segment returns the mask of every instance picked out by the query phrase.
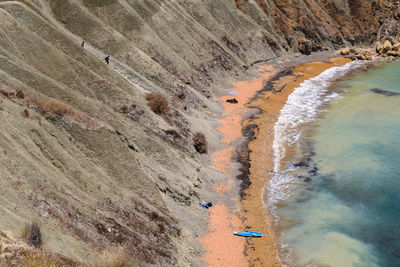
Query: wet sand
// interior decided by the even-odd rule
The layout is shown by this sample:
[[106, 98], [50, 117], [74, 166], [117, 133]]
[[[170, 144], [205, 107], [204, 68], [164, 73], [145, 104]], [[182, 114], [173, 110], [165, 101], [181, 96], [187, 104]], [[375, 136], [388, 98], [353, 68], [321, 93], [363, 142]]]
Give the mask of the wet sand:
[[[209, 210], [209, 233], [199, 240], [207, 251], [202, 259], [210, 266], [281, 266], [278, 249], [277, 232], [263, 206], [262, 197], [262, 189], [268, 180], [268, 173], [272, 168], [273, 160], [272, 156], [273, 128], [281, 109], [294, 88], [298, 87], [304, 80], [317, 76], [325, 70], [331, 67], [345, 64], [351, 60], [337, 57], [329, 62], [316, 62], [297, 65], [290, 75], [285, 75], [273, 83], [273, 90], [260, 92], [257, 98], [249, 104], [252, 98], [263, 88], [267, 81], [277, 74], [278, 70], [270, 65], [259, 66], [257, 77], [247, 81], [242, 81], [234, 83], [232, 88], [227, 89], [227, 94], [219, 99], [225, 110], [219, 121], [221, 126], [218, 130], [222, 133], [225, 148], [213, 153], [213, 168], [226, 174], [228, 178], [223, 184], [215, 184], [213, 189], [219, 197], [219, 201]], [[252, 141], [247, 144], [250, 152], [250, 177], [251, 185], [246, 189], [244, 198], [241, 200], [238, 193], [238, 181], [232, 159], [237, 150], [235, 143], [242, 135], [242, 129], [251, 124], [258, 125]], [[233, 235], [233, 231], [257, 231], [264, 234], [262, 238], [252, 239], [241, 238]], [[263, 112], [244, 121], [249, 108], [257, 108]], [[231, 98], [236, 98], [239, 102], [233, 105], [225, 101]], [[240, 93], [233, 95], [229, 95], [230, 89]]]
[[292, 92], [294, 88], [298, 87], [303, 81], [317, 76], [327, 69], [336, 66], [343, 65], [351, 61], [349, 59], [341, 58], [333, 58], [330, 63], [324, 62], [315, 62], [299, 65], [293, 68], [293, 73], [282, 77], [274, 83], [274, 90], [261, 92], [256, 100], [252, 102], [250, 106], [262, 110], [262, 113], [254, 116], [245, 122], [243, 128], [247, 125], [256, 124], [258, 128], [253, 139], [248, 145], [250, 152], [250, 177], [251, 185], [245, 192], [245, 198], [242, 200], [244, 224], [246, 230], [262, 232], [265, 235], [261, 238], [257, 239], [247, 239], [246, 252], [246, 258], [250, 266], [280, 266], [282, 265], [279, 259], [277, 228], [273, 224], [263, 205], [262, 196], [262, 189], [266, 184], [268, 177], [268, 172], [273, 169], [273, 150], [272, 146], [274, 135], [273, 127], [279, 116], [281, 108], [285, 105], [288, 97]]

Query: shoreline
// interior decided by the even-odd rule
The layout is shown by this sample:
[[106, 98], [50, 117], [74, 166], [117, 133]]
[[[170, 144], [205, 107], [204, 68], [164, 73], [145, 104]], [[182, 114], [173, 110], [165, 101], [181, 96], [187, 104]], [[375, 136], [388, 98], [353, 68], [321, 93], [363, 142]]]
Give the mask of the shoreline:
[[[272, 157], [273, 127], [281, 109], [294, 88], [307, 79], [317, 76], [325, 70], [331, 67], [342, 65], [352, 60], [342, 57], [333, 59], [336, 56], [331, 53], [322, 53], [309, 56], [301, 56], [285, 62], [274, 62], [255, 66], [245, 73], [245, 77], [232, 83], [229, 87], [225, 87], [225, 94], [218, 98], [224, 112], [217, 119], [220, 125], [218, 129], [221, 135], [221, 141], [223, 149], [212, 152], [212, 168], [226, 176], [225, 180], [212, 186], [212, 190], [217, 200], [212, 208], [208, 209], [208, 233], [198, 238], [205, 250], [205, 254], [201, 258], [209, 266], [282, 266], [279, 257], [278, 241], [276, 231], [271, 220], [264, 207], [261, 197], [262, 189], [267, 181], [267, 175], [272, 166]], [[247, 239], [234, 236], [233, 231], [257, 231], [265, 234], [259, 239]], [[225, 101], [231, 98], [236, 98], [239, 103], [233, 105]], [[233, 95], [227, 93], [232, 90], [238, 93]], [[332, 59], [334, 63], [328, 61]]]
[[297, 87], [305, 80], [318, 76], [324, 71], [332, 67], [343, 65], [352, 60], [343, 57], [335, 58], [332, 57], [329, 62], [315, 61], [294, 66], [290, 68], [284, 68], [271, 78], [267, 84], [247, 106], [258, 109], [260, 112], [244, 121], [243, 125], [244, 135], [247, 129], [252, 129], [246, 132], [249, 137], [246, 147], [248, 154], [247, 164], [249, 176], [250, 186], [244, 190], [244, 195], [241, 202], [243, 211], [242, 213], [244, 229], [251, 231], [257, 231], [264, 234], [263, 238], [257, 239], [247, 239], [245, 252], [247, 261], [250, 266], [282, 266], [279, 256], [279, 232], [270, 215], [265, 209], [262, 197], [262, 191], [268, 180], [268, 174], [273, 168], [273, 150], [272, 146], [274, 138], [274, 127], [275, 123], [279, 117], [280, 111], [286, 103], [288, 97], [293, 91]]

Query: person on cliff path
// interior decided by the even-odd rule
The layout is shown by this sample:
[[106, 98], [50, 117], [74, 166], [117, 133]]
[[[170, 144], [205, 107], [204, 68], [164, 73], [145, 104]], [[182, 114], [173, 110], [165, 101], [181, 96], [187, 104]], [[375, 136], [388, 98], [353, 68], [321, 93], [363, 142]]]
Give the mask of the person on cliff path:
[[105, 60], [107, 64], [108, 66], [109, 64], [110, 57], [108, 54], [105, 58]]
[[83, 47], [84, 49], [85, 41], [82, 41], [81, 45], [82, 49]]

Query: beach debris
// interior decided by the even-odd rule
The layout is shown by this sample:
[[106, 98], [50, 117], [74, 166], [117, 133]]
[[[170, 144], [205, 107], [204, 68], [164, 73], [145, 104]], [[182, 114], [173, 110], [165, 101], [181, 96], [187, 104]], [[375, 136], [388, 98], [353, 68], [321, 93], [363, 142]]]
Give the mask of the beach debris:
[[200, 206], [205, 208], [208, 209], [213, 206], [212, 202], [204, 203], [206, 202], [203, 201], [199, 202], [199, 204]]
[[375, 93], [380, 94], [387, 96], [395, 96], [400, 95], [400, 93], [386, 90], [377, 88], [373, 88], [369, 90]]
[[272, 60], [276, 61], [280, 60], [276, 57]]
[[262, 234], [257, 232], [251, 231], [253, 232], [234, 232], [234, 235], [246, 237], [262, 237]]
[[110, 56], [108, 55], [104, 58], [108, 66], [110, 60]]
[[84, 49], [85, 41], [82, 41], [81, 45], [82, 49], [83, 47]]
[[236, 104], [239, 102], [234, 98], [232, 99], [228, 99], [225, 101], [232, 104]]

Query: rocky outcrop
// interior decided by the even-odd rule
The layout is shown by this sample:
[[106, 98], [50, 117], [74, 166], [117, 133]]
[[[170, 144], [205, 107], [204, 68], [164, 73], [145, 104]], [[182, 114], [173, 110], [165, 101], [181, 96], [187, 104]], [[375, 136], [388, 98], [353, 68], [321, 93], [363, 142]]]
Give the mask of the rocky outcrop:
[[[400, 42], [399, 38], [393, 38], [392, 36], [391, 40], [393, 41], [393, 45], [388, 39], [382, 41], [378, 41], [376, 44], [376, 51], [377, 55], [384, 57], [389, 57], [389, 59], [390, 61], [398, 57], [400, 57]], [[383, 41], [383, 45], [382, 43]]]
[[388, 57], [390, 62], [391, 61], [400, 56], [400, 37], [389, 37], [391, 38], [386, 37], [386, 39], [376, 42], [374, 50], [370, 49], [360, 48], [344, 48], [339, 51], [340, 55], [347, 56], [351, 55], [353, 60], [370, 60], [374, 57], [380, 56], [383, 57]]
[[387, 41], [384, 41], [383, 45], [383, 49], [384, 51], [382, 52], [386, 52], [392, 49], [392, 45], [390, 41], [389, 40], [385, 40]]
[[351, 50], [350, 48], [344, 48], [340, 50], [340, 54], [343, 55], [349, 55]]

